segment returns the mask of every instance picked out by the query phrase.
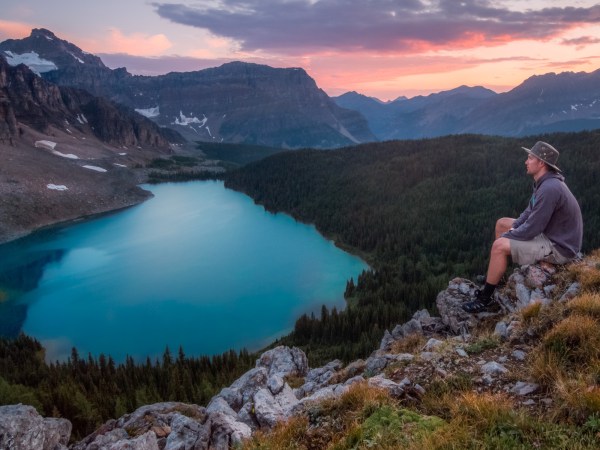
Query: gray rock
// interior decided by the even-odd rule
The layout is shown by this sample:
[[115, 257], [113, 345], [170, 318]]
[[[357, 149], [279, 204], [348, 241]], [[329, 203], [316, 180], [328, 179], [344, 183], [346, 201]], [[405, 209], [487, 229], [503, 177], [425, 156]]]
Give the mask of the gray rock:
[[218, 395], [220, 397], [234, 410], [239, 410], [243, 404], [244, 401], [240, 388], [235, 388], [227, 387], [222, 389]]
[[415, 391], [419, 393], [420, 395], [424, 395], [426, 392], [426, 390], [419, 384], [415, 384], [414, 387]]
[[412, 318], [419, 321], [419, 322], [423, 323], [423, 321], [426, 321], [431, 318], [429, 311], [427, 309], [423, 309], [414, 313]]
[[399, 324], [395, 326], [391, 333], [393, 338], [397, 340], [398, 340], [404, 337], [403, 335], [403, 331], [402, 326], [403, 325]]
[[238, 421], [231, 416], [220, 413], [211, 414], [207, 424], [210, 430], [210, 436], [209, 448], [212, 450], [229, 450], [229, 448], [240, 444], [242, 440], [251, 437], [252, 431], [249, 426], [244, 423]]
[[238, 404], [230, 405], [234, 410], [238, 410], [241, 406], [249, 401], [258, 390], [265, 387], [269, 376], [268, 368], [260, 366], [250, 370], [237, 379], [230, 387], [233, 392], [237, 392], [239, 396], [232, 393], [230, 398], [239, 399], [241, 396], [241, 402]]
[[498, 363], [492, 361], [482, 365], [481, 369], [482, 373], [483, 373], [487, 375], [498, 375], [503, 374], [508, 372], [508, 371], [505, 367]]
[[359, 375], [346, 380], [343, 384], [345, 386], [350, 386], [357, 383], [364, 382], [365, 380], [365, 378]]
[[262, 354], [256, 363], [256, 367], [263, 367], [267, 369], [268, 375], [277, 374], [283, 377], [288, 376], [305, 376], [308, 372], [308, 361], [304, 352], [296, 347], [291, 348], [283, 346], [279, 346]]
[[209, 428], [188, 417], [180, 414], [176, 414], [171, 421], [171, 431], [167, 436], [164, 450], [199, 450], [208, 449], [210, 437]]
[[376, 387], [387, 391], [389, 395], [396, 398], [400, 398], [404, 393], [404, 388], [399, 384], [382, 376], [383, 375], [377, 375], [379, 376], [372, 377], [367, 380], [368, 386]]
[[520, 283], [515, 286], [515, 293], [517, 297], [517, 310], [523, 309], [529, 305], [531, 296], [531, 292], [528, 287]]
[[248, 425], [253, 432], [259, 429], [260, 425], [256, 419], [254, 412], [254, 405], [252, 402], [248, 402], [242, 407], [238, 413], [237, 418], [238, 421]]
[[95, 450], [108, 448], [112, 445], [120, 441], [125, 441], [130, 438], [129, 434], [122, 428], [117, 428], [103, 433], [95, 434], [93, 439], [88, 442], [80, 442], [74, 445], [72, 449], [79, 450]]
[[114, 443], [107, 446], [105, 450], [159, 450], [157, 438], [155, 432], [149, 431], [141, 435], [134, 438], [124, 440], [120, 440]]
[[378, 356], [374, 357], [369, 357], [366, 362], [365, 372], [371, 376], [379, 373], [384, 370], [388, 363], [388, 359], [383, 356]]
[[516, 359], [520, 361], [524, 361], [526, 357], [526, 353], [524, 351], [520, 350], [515, 350], [512, 352], [512, 356]]
[[435, 352], [425, 352], [425, 351], [420, 353], [419, 357], [425, 361], [433, 361], [438, 359], [442, 356], [441, 355]]
[[430, 338], [426, 344], [425, 343], [424, 350], [427, 351], [434, 351], [440, 348], [444, 343], [444, 342], [434, 338]]
[[45, 419], [39, 415], [35, 409], [31, 406], [19, 404], [17, 405], [10, 405], [0, 406], [0, 448], [13, 450], [27, 450], [31, 449], [52, 450], [65, 449], [70, 437], [71, 429], [71, 423], [65, 419]]
[[561, 297], [559, 301], [561, 302], [565, 302], [570, 300], [578, 295], [580, 291], [581, 287], [579, 283], [577, 282], [573, 282], [575, 283], [572, 283]]
[[259, 389], [254, 396], [254, 412], [257, 420], [260, 426], [263, 427], [271, 428], [277, 424], [277, 422], [282, 421], [287, 417], [283, 409], [276, 400], [268, 389]]
[[530, 299], [530, 303], [533, 303], [538, 302], [544, 305], [549, 305], [550, 301], [545, 295], [544, 291], [539, 288], [535, 288], [531, 293]]
[[477, 286], [468, 280], [460, 278], [455, 278], [449, 282], [448, 288], [444, 291], [441, 291], [436, 298], [436, 306], [440, 314], [442, 323], [453, 333], [457, 335], [467, 333], [478, 321], [474, 315], [466, 313], [462, 308], [462, 304], [474, 297]]
[[[155, 442], [160, 449], [165, 447], [174, 429], [179, 430], [182, 436], [184, 433], [183, 427], [202, 430], [209, 417], [205, 408], [195, 405], [176, 402], [164, 402], [141, 407], [132, 413], [123, 416], [117, 420], [108, 421], [93, 433], [71, 447], [72, 450], [84, 450], [144, 448], [153, 448]], [[176, 434], [170, 441], [172, 446], [176, 447], [179, 441]], [[218, 400], [227, 406], [223, 399]], [[208, 437], [208, 429], [204, 431]], [[139, 439], [134, 442], [132, 438]], [[204, 447], [198, 445], [199, 449]], [[197, 425], [192, 425], [193, 421]], [[209, 438], [205, 437], [205, 442]], [[198, 442], [202, 442], [201, 438]]]
[[523, 382], [520, 381], [515, 384], [515, 386], [510, 390], [517, 395], [521, 396], [525, 396], [537, 391], [539, 389], [539, 385], [535, 383], [531, 383]]
[[455, 350], [458, 355], [462, 357], [468, 357], [468, 354], [463, 348], [457, 347]]
[[403, 362], [404, 361], [411, 361], [414, 359], [414, 355], [407, 353], [399, 353], [401, 354], [396, 354], [386, 355], [386, 358], [391, 361]]
[[506, 339], [508, 336], [507, 329], [507, 325], [505, 322], [501, 321], [496, 324], [494, 332], [494, 335], [498, 336], [503, 339]]
[[392, 345], [396, 340], [388, 330], [385, 330], [384, 335], [380, 343], [379, 349], [382, 350], [390, 350]]
[[534, 265], [524, 266], [521, 269], [525, 276], [525, 283], [529, 288], [533, 290], [537, 289], [541, 289], [548, 281], [550, 277], [549, 273], [541, 268], [538, 264], [532, 264]]
[[237, 415], [236, 411], [232, 409], [230, 405], [225, 401], [225, 399], [219, 396], [216, 396], [211, 399], [206, 409], [207, 414], [220, 413], [234, 417]]
[[411, 320], [402, 325], [402, 333], [403, 337], [406, 337], [415, 334], [421, 334], [423, 333], [422, 326], [420, 321], [416, 319], [411, 319]]
[[284, 380], [278, 375], [274, 374], [269, 377], [267, 381], [267, 386], [273, 395], [275, 395], [279, 394], [282, 390], [284, 386]]
[[552, 298], [552, 295], [553, 293], [556, 289], [556, 285], [554, 284], [550, 285], [547, 285], [543, 288], [545, 296], [548, 298]]

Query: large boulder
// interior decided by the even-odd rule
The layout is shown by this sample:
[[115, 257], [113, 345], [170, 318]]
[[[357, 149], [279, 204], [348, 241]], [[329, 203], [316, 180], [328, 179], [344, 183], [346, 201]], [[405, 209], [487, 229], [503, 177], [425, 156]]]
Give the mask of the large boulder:
[[71, 424], [67, 419], [44, 418], [38, 414], [35, 407], [20, 404], [0, 406], [0, 448], [14, 450], [29, 450], [33, 449], [46, 450], [66, 450], [72, 428]]
[[[196, 405], [174, 402], [163, 402], [140, 407], [131, 414], [127, 414], [116, 420], [108, 421], [92, 434], [72, 446], [72, 450], [123, 449], [152, 450], [156, 448], [171, 450], [186, 449], [207, 449], [209, 440], [208, 411], [203, 407]], [[194, 442], [194, 446], [187, 446], [190, 442]]]
[[262, 354], [256, 363], [256, 367], [265, 367], [268, 371], [268, 375], [278, 374], [283, 377], [288, 376], [295, 376], [304, 377], [309, 371], [308, 360], [305, 353], [301, 350], [295, 347], [291, 348], [283, 346], [279, 346]]

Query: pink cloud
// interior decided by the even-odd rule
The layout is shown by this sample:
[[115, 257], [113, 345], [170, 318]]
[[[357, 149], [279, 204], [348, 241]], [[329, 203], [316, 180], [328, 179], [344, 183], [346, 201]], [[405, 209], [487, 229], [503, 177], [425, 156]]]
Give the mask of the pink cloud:
[[24, 38], [30, 35], [32, 28], [36, 28], [36, 26], [29, 24], [0, 20], [0, 39], [19, 39]]
[[104, 38], [80, 39], [81, 46], [91, 53], [118, 53], [142, 56], [156, 56], [164, 54], [173, 45], [164, 34], [157, 34], [151, 35], [143, 33], [136, 33], [126, 34], [115, 28], [111, 28], [108, 35]]
[[314, 2], [303, 0], [222, 0], [218, 3], [204, 2], [191, 4], [153, 3], [154, 8], [160, 16], [173, 22], [205, 29], [216, 35], [238, 41], [242, 50], [250, 52], [260, 50], [278, 54], [297, 55], [321, 53], [333, 50], [345, 52], [370, 51], [410, 54], [427, 50], [432, 50], [497, 46], [516, 40], [528, 40], [547, 41], [584, 24], [600, 23], [600, 4], [589, 7], [554, 7], [522, 11], [514, 10], [490, 0], [438, 0], [434, 2], [378, 0], [349, 3], [345, 0], [331, 0]]

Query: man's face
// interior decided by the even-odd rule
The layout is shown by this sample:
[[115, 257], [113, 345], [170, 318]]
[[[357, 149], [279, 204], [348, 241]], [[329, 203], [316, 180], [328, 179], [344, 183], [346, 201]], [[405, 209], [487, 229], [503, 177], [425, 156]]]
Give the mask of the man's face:
[[529, 154], [527, 159], [525, 163], [528, 175], [530, 175], [535, 178], [544, 168], [544, 163], [539, 159], [531, 154]]

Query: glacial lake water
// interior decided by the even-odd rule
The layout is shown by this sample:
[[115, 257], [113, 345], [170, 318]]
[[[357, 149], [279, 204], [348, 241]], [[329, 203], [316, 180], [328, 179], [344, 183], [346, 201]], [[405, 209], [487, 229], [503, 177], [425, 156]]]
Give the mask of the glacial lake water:
[[358, 275], [367, 266], [362, 260], [344, 252], [320, 235], [313, 226], [299, 223], [287, 215], [268, 213], [245, 195], [225, 188], [222, 182], [209, 181], [147, 186], [156, 196], [140, 205], [109, 215], [43, 231], [0, 247], [0, 334], [14, 336], [21, 331], [40, 340], [47, 352], [46, 360], [65, 360], [74, 345], [81, 355], [110, 355], [119, 363], [129, 354], [138, 360], [162, 355], [167, 345], [174, 354], [181, 344], [186, 355], [211, 355], [234, 349], [256, 350], [291, 330], [296, 319], [304, 312], [319, 312], [321, 305], [344, 307], [343, 294], [347, 280]]

